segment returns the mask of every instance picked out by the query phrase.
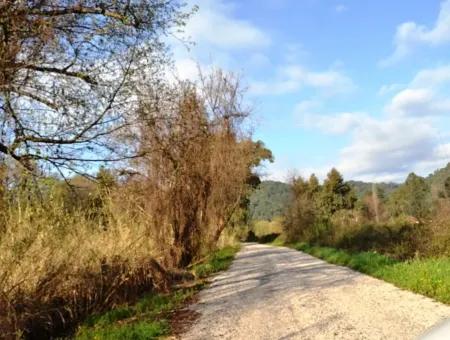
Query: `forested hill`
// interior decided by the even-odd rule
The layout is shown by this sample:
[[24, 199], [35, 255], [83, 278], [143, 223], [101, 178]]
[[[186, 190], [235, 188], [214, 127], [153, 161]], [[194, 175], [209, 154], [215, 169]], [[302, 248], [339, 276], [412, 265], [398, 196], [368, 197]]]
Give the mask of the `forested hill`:
[[256, 189], [250, 197], [250, 203], [249, 208], [250, 218], [254, 220], [271, 220], [275, 217], [282, 215], [285, 208], [290, 199], [291, 192], [290, 191], [290, 185], [282, 182], [274, 181], [263, 181], [260, 185], [258, 189]]
[[[289, 201], [291, 193], [289, 184], [276, 181], [263, 181], [250, 197], [250, 203], [249, 208], [250, 218], [254, 220], [271, 220], [276, 217], [282, 215], [285, 208]], [[433, 173], [426, 177], [427, 182], [430, 184], [433, 196], [437, 197], [444, 187], [445, 180], [450, 177], [450, 163], [445, 167], [437, 170]], [[354, 188], [355, 192], [359, 198], [363, 197], [365, 193], [371, 191], [373, 183], [360, 181], [351, 180], [347, 182]], [[381, 189], [387, 197], [401, 185], [397, 183], [386, 183], [382, 182], [377, 184], [377, 188]]]
[[[275, 181], [264, 181], [260, 184], [259, 188], [254, 191], [250, 197], [249, 213], [252, 220], [271, 220], [276, 217], [282, 215], [290, 199], [290, 185], [286, 183]], [[362, 197], [367, 192], [372, 190], [372, 182], [353, 181], [349, 181], [349, 183], [355, 190], [358, 197]], [[386, 196], [387, 196], [399, 186], [399, 184], [393, 183], [377, 183], [377, 187], [382, 189]]]
[[[366, 193], [371, 191], [372, 189], [373, 183], [371, 182], [367, 182], [351, 180], [347, 182], [354, 188], [357, 197], [362, 197]], [[399, 185], [400, 184], [394, 183], [386, 183], [382, 182], [380, 183], [376, 183], [378, 189], [381, 189], [384, 193], [387, 196], [395, 190]]]

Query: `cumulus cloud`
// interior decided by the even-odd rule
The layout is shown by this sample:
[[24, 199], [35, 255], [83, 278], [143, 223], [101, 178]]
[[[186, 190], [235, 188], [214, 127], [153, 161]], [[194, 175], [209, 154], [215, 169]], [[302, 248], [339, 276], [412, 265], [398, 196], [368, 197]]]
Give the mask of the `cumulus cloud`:
[[412, 87], [421, 87], [428, 86], [426, 87], [436, 88], [445, 84], [450, 83], [450, 65], [443, 65], [443, 66], [427, 69], [422, 70], [417, 73], [410, 85]]
[[338, 70], [331, 69], [323, 71], [312, 71], [300, 65], [294, 64], [290, 64], [280, 67], [274, 79], [269, 81], [253, 81], [250, 85], [250, 92], [255, 95], [277, 95], [297, 92], [304, 87], [314, 88], [320, 90], [324, 94], [329, 95], [333, 95], [352, 92], [356, 87], [353, 80]]
[[357, 178], [362, 175], [374, 174], [386, 176], [387, 173], [395, 176], [401, 175], [411, 170], [416, 162], [428, 159], [435, 145], [435, 139], [436, 131], [430, 123], [421, 119], [412, 118], [404, 119], [389, 118], [385, 120], [368, 119], [358, 126], [355, 130], [353, 137], [353, 142], [342, 150], [340, 156], [341, 161], [338, 166], [343, 172]]
[[446, 113], [450, 113], [450, 100], [439, 98], [431, 89], [418, 88], [420, 89], [405, 89], [394, 96], [391, 102], [387, 107], [387, 111], [395, 115], [404, 116], [423, 116], [438, 115]]
[[[229, 2], [222, 0], [187, 0], [189, 7], [198, 6], [198, 10], [188, 21], [181, 36], [169, 38], [174, 57], [175, 74], [173, 78], [196, 80], [198, 76], [198, 69], [208, 69], [214, 67], [218, 67], [228, 70], [236, 69], [236, 54], [243, 54], [248, 56], [247, 60], [251, 63], [252, 67], [266, 67], [271, 62], [265, 54], [265, 48], [271, 44], [270, 36], [250, 21], [238, 19], [235, 14], [238, 2]], [[179, 42], [186, 39], [194, 43], [187, 45]]]
[[450, 144], [447, 136], [443, 136], [439, 128], [440, 118], [447, 117], [450, 112], [450, 101], [442, 90], [447, 88], [450, 82], [450, 66], [442, 66], [437, 68], [420, 71], [406, 88], [399, 91], [391, 98], [382, 115], [375, 117], [363, 112], [356, 112], [325, 114], [314, 114], [322, 107], [312, 101], [300, 102], [296, 109], [296, 113], [300, 117], [304, 127], [315, 128], [329, 134], [342, 134], [349, 133], [351, 138], [350, 144], [341, 150], [337, 166], [345, 175], [355, 179], [368, 180], [391, 180], [398, 181], [403, 180], [407, 172], [414, 171], [424, 174], [446, 164], [450, 158]]
[[414, 22], [407, 22], [400, 24], [397, 28], [394, 40], [394, 51], [391, 55], [380, 62], [380, 66], [389, 66], [399, 61], [409, 54], [417, 47], [422, 45], [429, 46], [439, 46], [450, 42], [450, 0], [446, 0], [441, 3], [440, 11], [437, 19], [433, 27], [430, 28], [424, 25], [421, 25]]
[[312, 129], [317, 129], [329, 134], [334, 134], [336, 135], [348, 133], [365, 122], [369, 117], [366, 113], [360, 112], [346, 112], [326, 114], [318, 113], [318, 111], [322, 106], [318, 101], [310, 100], [306, 100], [297, 104], [294, 113], [295, 119], [300, 127]]
[[422, 70], [418, 72], [414, 78], [406, 88], [398, 92], [387, 106], [386, 111], [394, 115], [405, 116], [435, 116], [450, 113], [450, 101], [447, 94], [449, 89], [448, 86], [450, 83], [450, 65], [446, 65], [438, 67]]
[[233, 15], [234, 6], [220, 0], [198, 0], [194, 2], [199, 5], [199, 10], [189, 21], [185, 29], [186, 34], [191, 37], [197, 44], [207, 44], [218, 48], [227, 49], [248, 49], [258, 47], [264, 47], [270, 45], [270, 37], [257, 27], [250, 22], [234, 18]]

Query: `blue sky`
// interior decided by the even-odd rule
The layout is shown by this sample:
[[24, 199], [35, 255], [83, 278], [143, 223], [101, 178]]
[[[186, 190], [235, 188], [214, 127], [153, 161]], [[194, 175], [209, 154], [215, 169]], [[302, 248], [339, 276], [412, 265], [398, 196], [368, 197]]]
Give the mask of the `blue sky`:
[[197, 43], [188, 51], [181, 45], [174, 48], [176, 66], [181, 77], [195, 78], [197, 63], [202, 67], [217, 66], [241, 74], [248, 89], [248, 99], [254, 107], [255, 130], [254, 137], [263, 140], [274, 153], [275, 161], [263, 170], [268, 178], [284, 180], [293, 172], [307, 176], [313, 172], [323, 177], [332, 166], [338, 168], [347, 179], [402, 181], [411, 170], [424, 176], [450, 161], [450, 1], [418, 0], [341, 1], [327, 0], [258, 0], [233, 1], [217, 0], [191, 0], [190, 5], [197, 4], [200, 9], [188, 24], [184, 33]]

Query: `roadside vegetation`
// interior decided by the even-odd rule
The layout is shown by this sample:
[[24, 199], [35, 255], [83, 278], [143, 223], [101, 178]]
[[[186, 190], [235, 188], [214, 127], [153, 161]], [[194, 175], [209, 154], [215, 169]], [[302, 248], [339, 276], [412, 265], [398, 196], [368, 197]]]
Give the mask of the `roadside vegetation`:
[[[96, 1], [72, 0], [66, 1], [50, 0], [46, 1], [8, 1], [0, 3], [0, 214], [0, 331], [2, 337], [38, 339], [55, 338], [68, 334], [86, 319], [95, 324], [134, 318], [142, 323], [130, 322], [131, 328], [98, 329], [98, 337], [118, 337], [167, 332], [164, 319], [146, 322], [185, 300], [191, 292], [176, 293], [172, 288], [190, 278], [190, 268], [216, 250], [234, 241], [234, 231], [245, 221], [249, 194], [259, 182], [257, 170], [261, 162], [273, 158], [262, 142], [252, 139], [249, 109], [238, 76], [216, 69], [199, 71], [197, 82], [178, 80], [168, 76], [173, 70], [166, 36], [180, 32], [195, 10], [176, 0]], [[221, 254], [215, 254], [210, 263], [198, 265], [198, 275], [203, 277], [225, 266]], [[233, 253], [223, 250], [229, 262]]]
[[447, 196], [445, 185], [440, 190], [441, 194], [433, 196], [429, 183], [423, 178], [411, 173], [404, 182], [388, 196], [374, 184], [371, 190], [358, 199], [351, 185], [345, 181], [339, 172], [333, 168], [321, 186], [314, 175], [307, 181], [299, 177], [292, 180], [293, 199], [287, 209], [283, 223], [283, 230], [287, 242], [302, 241], [310, 244], [345, 249], [354, 252], [375, 251], [395, 259], [404, 260], [415, 258], [446, 257], [450, 256], [450, 233], [448, 213], [450, 208], [450, 191]]
[[289, 246], [306, 252], [332, 263], [346, 266], [392, 283], [399, 287], [411, 290], [448, 304], [450, 299], [450, 165], [425, 178], [410, 173], [404, 183], [399, 185], [356, 182], [346, 182], [337, 170], [332, 169], [322, 184], [313, 174], [308, 180], [296, 176], [290, 181], [291, 199], [287, 204], [281, 217], [271, 217], [270, 221], [251, 221], [248, 240]]
[[330, 247], [312, 246], [304, 243], [287, 244], [290, 247], [307, 253], [331, 263], [349, 267], [360, 272], [373, 276], [391, 283], [401, 288], [410, 290], [417, 293], [433, 298], [443, 303], [450, 304], [450, 258], [446, 257], [434, 258], [420, 258], [403, 261], [399, 261], [375, 252], [361, 252], [355, 253]]
[[183, 286], [190, 286], [187, 288], [178, 288], [168, 293], [150, 293], [141, 298], [135, 304], [125, 304], [117, 307], [105, 313], [91, 316], [80, 326], [76, 333], [75, 338], [80, 340], [87, 339], [127, 339], [140, 340], [157, 338], [165, 335], [169, 335], [173, 333], [173, 328], [172, 323], [176, 323], [181, 320], [174, 320], [175, 313], [186, 304], [194, 298], [196, 293], [207, 283], [208, 276], [228, 268], [239, 248], [238, 246], [229, 246], [215, 251], [200, 263], [194, 265], [191, 270], [192, 273], [196, 279], [189, 282], [185, 282]]

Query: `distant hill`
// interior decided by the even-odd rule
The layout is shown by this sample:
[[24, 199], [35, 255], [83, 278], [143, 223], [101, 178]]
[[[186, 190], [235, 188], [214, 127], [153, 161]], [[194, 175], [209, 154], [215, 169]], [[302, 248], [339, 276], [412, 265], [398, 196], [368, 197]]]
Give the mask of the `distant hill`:
[[[256, 220], [272, 220], [276, 217], [282, 215], [286, 206], [289, 201], [291, 196], [290, 185], [282, 182], [274, 181], [263, 181], [258, 188], [254, 191], [250, 197], [249, 211], [251, 219]], [[450, 175], [450, 163], [445, 167], [437, 170], [426, 177], [426, 181], [430, 184], [432, 194], [434, 198], [438, 197], [440, 191], [443, 191], [445, 181]], [[348, 182], [354, 189], [359, 198], [363, 197], [365, 193], [372, 190], [373, 183], [368, 182], [349, 180]], [[394, 183], [377, 183], [377, 186], [382, 189], [387, 197], [402, 184]]]
[[[348, 182], [354, 189], [358, 198], [359, 196], [359, 198], [363, 197], [366, 192], [371, 192], [373, 183], [371, 182], [367, 182], [350, 180]], [[381, 183], [376, 183], [377, 187], [383, 190], [386, 196], [389, 196], [395, 189], [399, 187], [399, 184], [393, 183], [389, 183], [379, 182]]]
[[260, 184], [259, 188], [254, 191], [250, 197], [249, 211], [251, 219], [256, 220], [271, 220], [276, 217], [282, 215], [286, 206], [289, 201], [291, 196], [290, 185], [282, 182], [274, 181], [264, 181]]

